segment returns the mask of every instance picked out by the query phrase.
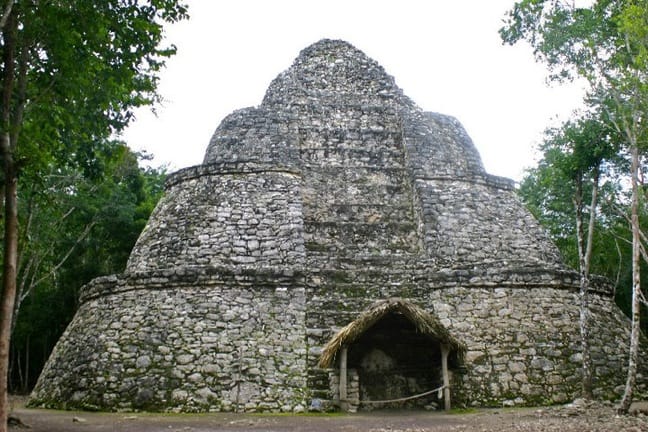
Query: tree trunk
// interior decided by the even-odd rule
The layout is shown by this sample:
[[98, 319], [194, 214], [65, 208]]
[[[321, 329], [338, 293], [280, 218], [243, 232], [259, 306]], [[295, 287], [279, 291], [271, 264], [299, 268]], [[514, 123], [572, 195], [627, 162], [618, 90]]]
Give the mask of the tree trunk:
[[580, 287], [579, 294], [580, 306], [579, 323], [581, 338], [582, 364], [582, 375], [581, 382], [583, 398], [589, 400], [593, 399], [593, 368], [589, 341], [590, 337], [589, 312], [589, 298], [590, 268], [594, 228], [598, 195], [599, 174], [598, 169], [594, 168], [591, 199], [589, 207], [589, 219], [587, 237], [585, 237], [583, 222], [583, 179], [581, 175], [577, 178], [575, 200], [577, 241], [579, 258]]
[[5, 198], [4, 254], [3, 269], [3, 282], [2, 297], [0, 301], [0, 432], [5, 432], [7, 428], [7, 420], [9, 412], [8, 397], [8, 374], [10, 341], [16, 291], [17, 246], [18, 242], [17, 234], [18, 230], [17, 217], [17, 177], [10, 146], [9, 131], [2, 132], [1, 143], [2, 153], [4, 160], [5, 186]]
[[15, 61], [15, 33], [17, 26], [17, 21], [13, 15], [9, 15], [3, 29], [3, 56], [2, 95], [0, 145], [0, 153], [2, 157], [5, 187], [4, 194], [4, 247], [2, 289], [2, 296], [0, 300], [0, 432], [6, 432], [9, 413], [8, 394], [8, 378], [11, 332], [16, 294], [18, 247], [17, 181], [18, 172], [14, 158], [15, 152], [15, 144], [11, 139], [11, 106], [14, 87]]
[[632, 236], [632, 318], [627, 377], [623, 398], [617, 411], [622, 414], [627, 414], [631, 405], [636, 381], [640, 327], [640, 257], [640, 232], [638, 212], [639, 208], [638, 172], [639, 168], [639, 151], [636, 144], [631, 146], [631, 163], [632, 197], [631, 214]]
[[13, 3], [14, 5], [14, 0], [6, 0], [5, 5], [3, 9], [2, 15], [0, 18], [0, 31], [2, 31], [6, 25], [8, 21], [12, 11]]
[[29, 375], [30, 367], [30, 336], [28, 335], [26, 340], [25, 355], [24, 378], [24, 383], [22, 389], [22, 394], [27, 394], [28, 392], [30, 381], [30, 373]]

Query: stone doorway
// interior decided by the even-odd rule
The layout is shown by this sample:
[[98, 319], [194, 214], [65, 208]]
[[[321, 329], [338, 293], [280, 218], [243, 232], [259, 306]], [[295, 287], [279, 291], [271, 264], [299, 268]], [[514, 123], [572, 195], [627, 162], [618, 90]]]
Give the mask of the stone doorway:
[[[361, 402], [402, 399], [430, 391], [443, 385], [441, 342], [418, 332], [415, 325], [400, 313], [393, 312], [386, 315], [371, 327], [348, 348], [348, 367], [356, 370], [358, 374], [360, 397]], [[364, 403], [362, 408], [410, 408], [421, 407], [438, 402], [437, 395], [433, 394], [426, 397], [403, 401], [380, 404], [374, 403]]]
[[[437, 318], [408, 301], [401, 299], [390, 299], [375, 303], [355, 320], [340, 330], [323, 349], [319, 365], [324, 368], [336, 367], [333, 373], [338, 376], [333, 392], [338, 395], [340, 407], [345, 410], [357, 407], [402, 408], [422, 407], [432, 402], [438, 390], [443, 397], [444, 409], [450, 409], [450, 376], [449, 369], [459, 366], [459, 360], [465, 349], [445, 328]], [[351, 400], [347, 391], [349, 377], [357, 374], [359, 390], [352, 392], [355, 397]], [[424, 398], [411, 398], [424, 393]]]

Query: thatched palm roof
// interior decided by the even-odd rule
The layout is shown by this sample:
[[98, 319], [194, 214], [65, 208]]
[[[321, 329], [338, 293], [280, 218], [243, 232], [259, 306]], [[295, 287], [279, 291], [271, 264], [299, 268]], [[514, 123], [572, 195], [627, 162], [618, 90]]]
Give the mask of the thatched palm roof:
[[326, 344], [322, 351], [318, 365], [322, 368], [331, 367], [337, 353], [340, 348], [351, 344], [376, 323], [390, 313], [400, 313], [414, 324], [418, 332], [431, 337], [448, 346], [451, 351], [458, 351], [461, 355], [465, 350], [464, 345], [452, 336], [439, 320], [411, 302], [398, 298], [392, 298], [374, 303], [355, 320], [344, 327]]

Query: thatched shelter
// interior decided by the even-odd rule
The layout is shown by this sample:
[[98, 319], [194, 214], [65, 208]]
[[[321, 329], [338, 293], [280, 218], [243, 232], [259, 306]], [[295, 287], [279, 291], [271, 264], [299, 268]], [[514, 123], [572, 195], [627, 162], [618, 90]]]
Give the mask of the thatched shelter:
[[410, 302], [400, 298], [392, 298], [375, 302], [355, 320], [338, 331], [335, 335], [324, 347], [320, 356], [318, 367], [327, 368], [331, 367], [339, 350], [344, 346], [350, 345], [360, 336], [389, 313], [401, 314], [411, 322], [421, 334], [426, 335], [437, 340], [448, 347], [450, 351], [455, 351], [462, 356], [465, 351], [464, 345], [456, 339], [450, 333], [436, 317]]
[[[462, 358], [466, 347], [454, 337], [450, 333], [436, 317], [409, 301], [399, 298], [390, 298], [373, 304], [356, 319], [338, 331], [324, 347], [320, 357], [318, 366], [322, 368], [330, 368], [334, 365], [334, 361], [338, 356], [339, 368], [339, 391], [340, 405], [344, 408], [348, 407], [347, 398], [347, 349], [357, 341], [378, 323], [392, 315], [404, 318], [412, 325], [424, 344], [437, 344], [440, 348], [442, 370], [444, 401], [446, 410], [450, 408], [450, 387], [448, 367], [448, 355], [454, 351], [456, 358]], [[421, 394], [421, 397], [432, 392], [429, 391]], [[407, 397], [399, 400], [407, 400], [412, 398]]]

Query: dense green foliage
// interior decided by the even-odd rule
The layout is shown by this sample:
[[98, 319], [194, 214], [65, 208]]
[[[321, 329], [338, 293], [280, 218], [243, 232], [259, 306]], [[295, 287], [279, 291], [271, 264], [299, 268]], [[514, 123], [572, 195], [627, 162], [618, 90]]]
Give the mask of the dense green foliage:
[[[623, 397], [618, 409], [620, 413], [628, 413], [632, 399], [637, 375], [641, 313], [641, 303], [646, 301], [641, 284], [642, 253], [646, 261], [645, 236], [641, 227], [641, 215], [646, 214], [643, 178], [645, 153], [648, 148], [648, 31], [648, 0], [596, 0], [586, 7], [581, 7], [574, 2], [555, 0], [523, 0], [515, 3], [500, 33], [504, 42], [512, 44], [522, 41], [530, 43], [538, 60], [546, 64], [551, 74], [550, 79], [557, 81], [576, 78], [584, 79], [588, 86], [587, 105], [596, 112], [606, 113], [599, 120], [602, 129], [614, 130], [618, 136], [605, 139], [617, 149], [617, 156], [627, 158], [629, 169], [624, 173], [631, 193], [627, 202], [619, 201], [612, 204], [613, 208], [622, 210], [622, 218], [629, 222], [631, 235], [630, 272], [629, 284], [621, 286], [632, 292], [630, 304], [631, 330], [627, 379]], [[583, 396], [589, 399], [591, 386], [587, 329], [587, 275], [590, 264], [589, 253], [583, 254], [584, 244], [593, 245], [592, 231], [588, 230], [589, 242], [583, 242], [583, 176], [567, 177], [575, 183], [576, 236], [579, 255], [581, 312], [580, 316], [581, 342], [583, 353]], [[600, 170], [594, 169], [592, 186], [591, 215], [595, 215]], [[595, 153], [598, 142], [584, 140], [585, 157]], [[583, 158], [568, 154], [567, 158], [578, 164]], [[588, 223], [591, 228], [597, 223], [593, 216]]]
[[[631, 199], [630, 193], [632, 148], [638, 149], [640, 159], [639, 170], [645, 173], [646, 165], [643, 160], [648, 138], [648, 58], [648, 0], [596, 0], [588, 7], [578, 7], [572, 2], [548, 0], [523, 0], [515, 3], [500, 33], [504, 42], [513, 44], [524, 40], [530, 44], [538, 60], [547, 65], [551, 80], [559, 82], [579, 78], [589, 83], [586, 118], [569, 121], [561, 128], [549, 131], [541, 148], [543, 157], [537, 168], [529, 171], [521, 186], [520, 193], [538, 219], [547, 226], [569, 264], [579, 266], [576, 242], [574, 195], [579, 181], [587, 192], [592, 186], [593, 167], [600, 174], [602, 195], [598, 207], [600, 214], [596, 222], [592, 271], [609, 277], [618, 284], [617, 298], [623, 309], [628, 312], [631, 283], [630, 229]], [[639, 210], [642, 221], [647, 213], [642, 192]]]
[[[548, 231], [561, 252], [566, 263], [575, 269], [579, 268], [578, 258], [574, 197], [576, 190], [575, 174], [579, 171], [574, 170], [572, 141], [576, 122], [569, 121], [560, 128], [548, 130], [540, 148], [542, 156], [536, 167], [528, 170], [520, 183], [519, 194], [526, 205], [534, 215]], [[607, 277], [614, 284], [617, 303], [626, 314], [630, 316], [631, 284], [631, 233], [627, 216], [629, 212], [629, 200], [627, 188], [627, 178], [619, 174], [627, 169], [625, 159], [612, 156], [600, 165], [601, 173], [600, 196], [593, 242], [593, 252], [591, 266], [591, 273]], [[591, 177], [585, 176], [584, 196], [589, 196], [591, 192]], [[648, 213], [644, 207], [641, 216], [641, 226], [648, 224]], [[644, 278], [642, 285], [644, 292], [648, 292], [648, 282]], [[648, 331], [648, 322], [642, 321], [643, 330]]]
[[11, 91], [11, 131], [20, 134], [16, 139], [14, 158], [34, 172], [47, 171], [53, 160], [69, 166], [82, 165], [87, 171], [92, 171], [97, 160], [95, 154], [113, 132], [121, 130], [133, 119], [133, 108], [154, 103], [160, 99], [156, 93], [159, 71], [164, 65], [164, 59], [176, 53], [173, 45], [163, 46], [163, 23], [176, 21], [186, 16], [186, 8], [176, 0], [135, 1], [131, 0], [110, 0], [46, 1], [20, 0], [15, 2], [0, 49], [5, 57], [13, 58], [13, 68], [6, 66], [0, 74], [5, 82], [8, 78], [7, 73], [13, 69], [13, 88], [5, 89]]
[[141, 168], [138, 164], [138, 157], [123, 144], [111, 141], [97, 153], [96, 165], [102, 168], [89, 173], [81, 169], [63, 169], [53, 167], [49, 173], [40, 172], [37, 183], [26, 175], [21, 177], [21, 191], [26, 202], [21, 211], [21, 249], [18, 280], [21, 296], [12, 346], [11, 371], [11, 388], [15, 391], [26, 391], [31, 388], [52, 348], [73, 316], [76, 309], [79, 288], [96, 276], [122, 272], [130, 252], [162, 192], [165, 175], [163, 170]]
[[615, 163], [623, 163], [617, 156], [617, 150], [611, 129], [591, 115], [584, 118], [567, 121], [560, 127], [547, 130], [544, 141], [540, 147], [543, 156], [537, 167], [528, 171], [520, 186], [520, 194], [531, 211], [549, 230], [554, 240], [562, 252], [566, 262], [574, 268], [578, 268], [578, 255], [576, 241], [576, 204], [581, 201], [582, 212], [588, 213], [588, 208], [582, 204], [585, 199], [591, 196], [593, 186], [599, 188], [602, 201], [613, 199], [618, 190]]
[[[175, 53], [175, 48], [164, 41], [163, 25], [187, 18], [187, 9], [181, 0], [93, 0], [59, 1], [8, 0], [2, 2], [0, 21], [0, 183], [4, 192], [3, 277], [0, 307], [0, 430], [5, 430], [7, 410], [6, 393], [10, 332], [12, 325], [16, 326], [15, 354], [27, 352], [24, 347], [38, 345], [42, 358], [71, 312], [78, 287], [92, 277], [121, 269], [160, 187], [161, 173], [140, 171], [135, 156], [111, 138], [132, 121], [134, 108], [157, 102], [158, 74], [167, 58]], [[12, 319], [22, 303], [25, 309], [19, 322]]]

